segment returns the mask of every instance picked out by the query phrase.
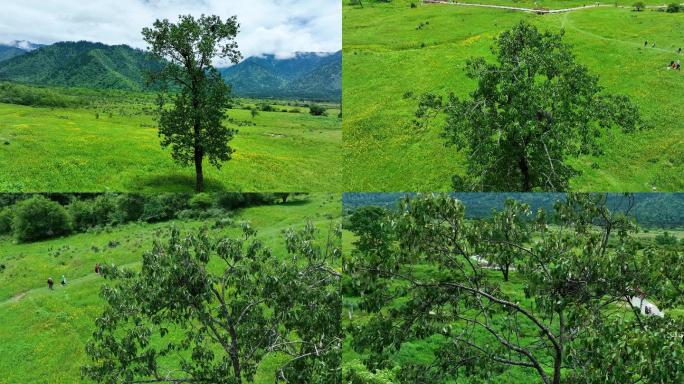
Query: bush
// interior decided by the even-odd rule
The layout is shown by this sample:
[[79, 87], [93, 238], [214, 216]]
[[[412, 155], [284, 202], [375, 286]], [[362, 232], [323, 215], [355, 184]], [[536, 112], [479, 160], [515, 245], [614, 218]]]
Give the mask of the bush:
[[259, 109], [262, 111], [267, 112], [271, 112], [275, 111], [274, 107], [271, 105], [267, 103], [263, 103], [259, 105]]
[[666, 231], [661, 234], [657, 235], [654, 240], [656, 244], [663, 246], [675, 246], [679, 243], [678, 242], [677, 238], [673, 235]]
[[143, 195], [135, 194], [122, 194], [117, 197], [115, 203], [115, 208], [113, 218], [116, 223], [126, 223], [139, 220], [143, 215], [145, 203], [145, 198]]
[[645, 4], [642, 2], [640, 1], [633, 4], [634, 10], [638, 12], [643, 10], [645, 8]]
[[0, 235], [10, 234], [12, 231], [12, 223], [14, 216], [12, 209], [9, 207], [0, 210]]
[[15, 236], [21, 242], [38, 240], [49, 238], [66, 234], [70, 232], [70, 218], [65, 208], [57, 203], [37, 194], [36, 196], [18, 203], [14, 211], [13, 228]]
[[176, 217], [177, 214], [188, 207], [188, 195], [184, 194], [170, 193], [155, 195], [146, 201], [143, 212], [142, 219], [148, 222], [156, 222], [170, 220]]
[[114, 219], [116, 208], [115, 200], [108, 194], [98, 195], [94, 200], [77, 200], [69, 204], [69, 212], [71, 216], [73, 227], [76, 231], [85, 231], [89, 228], [97, 226], [105, 226], [112, 223]]
[[310, 114], [314, 116], [325, 116], [327, 115], [326, 108], [322, 106], [315, 104], [311, 104], [309, 108], [310, 110]]
[[245, 206], [247, 202], [243, 194], [241, 193], [229, 192], [218, 194], [216, 201], [217, 205], [222, 208], [226, 210], [232, 210], [240, 208]]
[[672, 3], [668, 5], [666, 9], [666, 12], [671, 13], [677, 13], [681, 11], [681, 6], [677, 3]]
[[213, 203], [213, 199], [211, 195], [207, 193], [197, 193], [190, 198], [189, 205], [191, 209], [200, 210], [206, 210], [212, 207]]

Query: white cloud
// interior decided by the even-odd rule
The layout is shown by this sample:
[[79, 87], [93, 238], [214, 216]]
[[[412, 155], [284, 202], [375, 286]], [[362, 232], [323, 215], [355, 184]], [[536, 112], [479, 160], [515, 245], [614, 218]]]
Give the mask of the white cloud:
[[157, 19], [167, 18], [172, 21], [176, 20], [179, 14], [216, 14], [225, 19], [236, 14], [242, 29], [237, 39], [244, 57], [272, 54], [282, 57], [290, 57], [296, 52], [330, 52], [340, 50], [342, 42], [341, 22], [342, 14], [341, 0], [97, 0], [89, 1], [57, 0], [21, 0], [7, 2], [3, 1], [0, 17], [0, 42], [19, 40], [28, 40], [35, 43], [49, 44], [60, 41], [75, 41], [80, 40], [97, 41], [109, 44], [126, 44], [139, 48], [146, 48], [140, 32], [143, 27], [149, 26]]

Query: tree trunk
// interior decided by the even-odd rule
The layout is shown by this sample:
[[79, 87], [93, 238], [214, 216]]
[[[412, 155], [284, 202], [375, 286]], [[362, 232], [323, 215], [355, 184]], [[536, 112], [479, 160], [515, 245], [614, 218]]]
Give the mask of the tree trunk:
[[523, 192], [531, 192], [530, 178], [528, 162], [524, 156], [522, 156], [519, 161], [519, 168], [522, 174], [523, 178], [523, 182], [522, 186], [523, 188]]
[[506, 264], [501, 267], [501, 270], [503, 274], [504, 281], [507, 282], [509, 281], [509, 266], [510, 265]]
[[234, 373], [238, 383], [242, 383], [240, 362], [238, 352], [237, 333], [235, 329], [232, 325], [229, 327], [229, 331], [231, 338], [231, 344], [230, 357], [232, 362]]
[[195, 189], [198, 193], [204, 191], [203, 167], [202, 163], [204, 155], [202, 148], [196, 145], [194, 151], [195, 152], [194, 157], [195, 166], [196, 174], [196, 185]]

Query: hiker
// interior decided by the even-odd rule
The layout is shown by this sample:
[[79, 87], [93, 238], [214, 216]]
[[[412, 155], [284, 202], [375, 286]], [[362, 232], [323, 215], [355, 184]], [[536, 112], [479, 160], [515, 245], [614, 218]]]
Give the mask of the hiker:
[[100, 274], [100, 267], [99, 263], [96, 263], [95, 269], [95, 273], [98, 274]]
[[48, 287], [51, 290], [53, 290], [53, 286], [54, 282], [52, 278], [53, 277], [49, 277], [47, 281]]
[[668, 69], [675, 69], [676, 67], [675, 61], [671, 61], [671, 62]]
[[65, 276], [66, 275], [62, 275], [61, 280], [61, 284], [63, 287], [66, 286], [67, 282]]
[[681, 46], [680, 49], [679, 47], [677, 53], [680, 54], [681, 54], [682, 50]]

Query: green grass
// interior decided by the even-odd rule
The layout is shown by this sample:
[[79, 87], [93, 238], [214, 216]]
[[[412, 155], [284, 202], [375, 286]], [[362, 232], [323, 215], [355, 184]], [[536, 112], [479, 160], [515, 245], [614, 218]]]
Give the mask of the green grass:
[[[465, 173], [465, 154], [452, 147], [444, 147], [439, 124], [420, 130], [411, 125], [417, 103], [417, 96], [428, 91], [446, 95], [450, 91], [464, 98], [476, 84], [466, 77], [463, 69], [466, 58], [482, 56], [492, 59], [490, 48], [496, 36], [523, 19], [544, 30], [558, 31], [564, 27], [566, 41], [572, 45], [578, 61], [600, 76], [600, 83], [608, 92], [629, 95], [639, 106], [651, 129], [629, 135], [619, 133], [605, 138], [605, 154], [600, 157], [585, 156], [570, 161], [583, 174], [571, 180], [571, 189], [579, 191], [675, 191], [684, 189], [684, 122], [681, 111], [684, 100], [684, 72], [666, 71], [666, 65], [677, 58], [675, 50], [684, 44], [684, 15], [649, 11], [639, 13], [612, 7], [541, 16], [527, 13], [450, 5], [423, 5], [413, 9], [408, 7], [409, 1], [396, 1], [392, 4], [376, 5], [369, 4], [362, 8], [346, 5], [343, 10], [343, 68], [344, 150], [343, 177], [349, 191], [435, 191], [450, 190], [451, 175]], [[657, 48], [643, 48], [643, 40], [656, 41]], [[415, 27], [424, 22], [430, 23], [420, 30]], [[405, 92], [412, 92], [413, 96], [405, 99]]]
[[[183, 167], [172, 161], [170, 149], [161, 149], [156, 122], [151, 112], [154, 107], [149, 97], [130, 94], [134, 101], [121, 100], [121, 95], [99, 98], [88, 107], [64, 108], [34, 107], [10, 104], [0, 104], [0, 190], [7, 192], [39, 192], [164, 191], [191, 191], [194, 187], [194, 166]], [[249, 121], [257, 124], [235, 127], [240, 131], [230, 144], [237, 152], [218, 170], [205, 161], [205, 179], [208, 190], [224, 190], [253, 192], [298, 191], [327, 192], [341, 191], [341, 126], [338, 118], [339, 106], [329, 105], [329, 115], [320, 117], [310, 116], [307, 108], [299, 108], [301, 113], [261, 112], [253, 120], [246, 109], [228, 110], [229, 117], [238, 121]], [[279, 110], [293, 108], [280, 106]]]
[[[168, 236], [168, 228], [174, 225], [180, 227], [184, 234], [209, 223], [198, 221], [176, 221], [159, 224], [129, 224], [98, 233], [88, 233], [28, 244], [15, 244], [10, 237], [0, 238], [0, 263], [7, 265], [0, 277], [0, 349], [3, 353], [0, 362], [0, 383], [32, 383], [81, 382], [79, 367], [88, 361], [83, 348], [94, 329], [94, 319], [100, 314], [103, 302], [99, 296], [99, 289], [104, 281], [92, 272], [96, 262], [124, 265], [134, 268], [138, 266], [142, 253], [150, 248], [154, 238]], [[292, 227], [301, 227], [309, 218], [325, 236], [332, 220], [337, 220], [341, 212], [339, 196], [316, 194], [306, 201], [296, 200], [284, 205], [264, 206], [245, 209], [235, 214], [235, 221], [249, 220], [258, 232], [261, 239], [278, 254], [285, 254], [282, 230]], [[258, 371], [256, 383], [273, 383], [279, 357], [275, 355], [265, 360]], [[56, 284], [55, 291], [49, 291], [46, 286], [47, 277], [52, 276], [57, 282], [62, 273], [68, 278], [68, 285], [64, 288]], [[241, 229], [236, 227], [209, 230], [214, 235], [238, 235]], [[107, 247], [108, 241], [117, 241], [121, 244], [114, 248]], [[99, 247], [96, 253], [93, 246]]]

